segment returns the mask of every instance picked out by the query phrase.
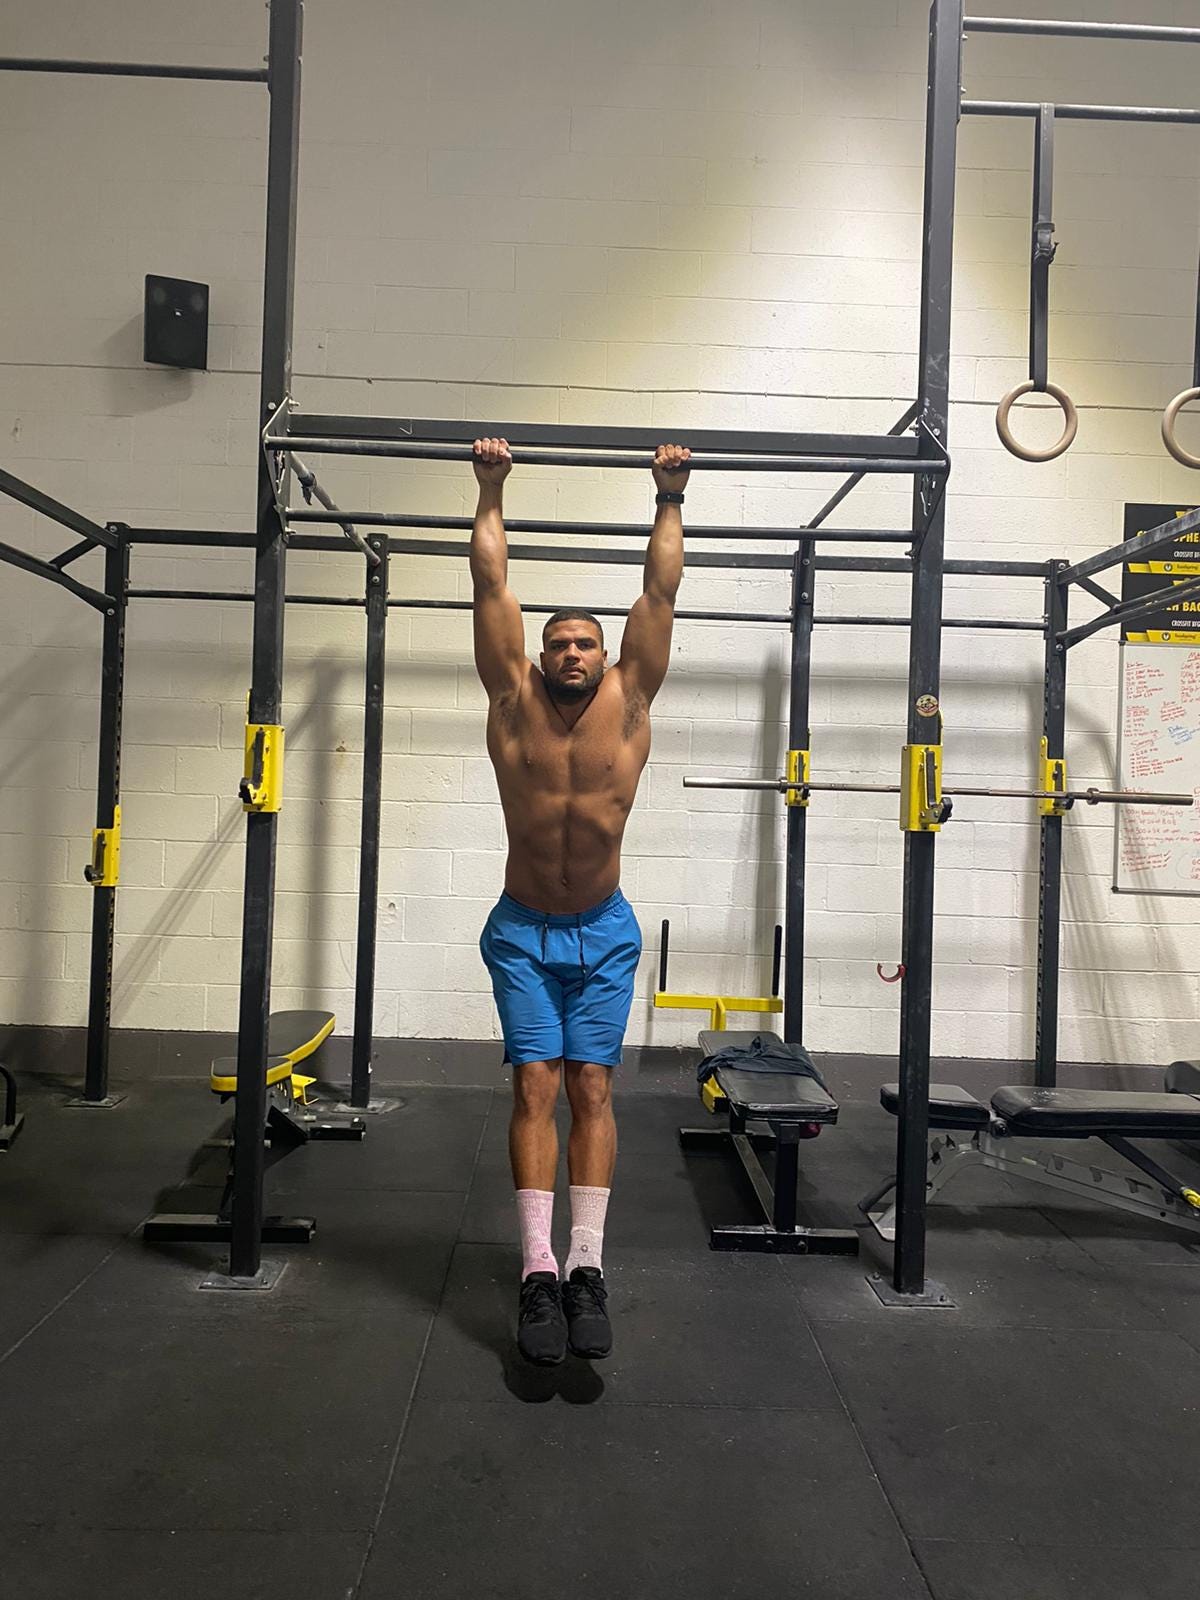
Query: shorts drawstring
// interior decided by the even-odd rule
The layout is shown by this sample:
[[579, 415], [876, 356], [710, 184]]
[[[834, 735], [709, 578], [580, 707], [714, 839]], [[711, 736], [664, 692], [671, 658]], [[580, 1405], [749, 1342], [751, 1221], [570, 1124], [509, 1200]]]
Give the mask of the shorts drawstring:
[[[584, 922], [582, 914], [576, 914], [575, 919], [581, 975], [582, 979], [586, 981], [587, 971], [584, 941]], [[547, 936], [549, 925], [547, 921], [542, 921], [540, 927], [541, 961], [544, 966], [547, 959]]]

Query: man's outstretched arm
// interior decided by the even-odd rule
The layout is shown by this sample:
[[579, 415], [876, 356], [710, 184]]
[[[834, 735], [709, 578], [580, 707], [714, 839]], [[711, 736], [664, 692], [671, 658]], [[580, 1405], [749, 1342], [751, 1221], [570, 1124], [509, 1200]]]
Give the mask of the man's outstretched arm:
[[474, 441], [474, 470], [480, 488], [469, 551], [470, 569], [473, 585], [474, 646], [477, 671], [490, 698], [518, 687], [528, 667], [521, 609], [507, 582], [508, 552], [502, 505], [503, 484], [512, 466], [507, 440], [483, 439]]
[[[643, 593], [630, 610], [626, 623], [618, 667], [627, 684], [644, 695], [647, 702], [653, 699], [663, 683], [669, 664], [675, 601], [684, 570], [683, 527], [680, 503], [660, 502], [656, 508], [656, 515], [646, 556]], [[689, 449], [676, 445], [660, 445], [656, 452], [652, 471], [658, 494], [682, 494], [688, 480]]]

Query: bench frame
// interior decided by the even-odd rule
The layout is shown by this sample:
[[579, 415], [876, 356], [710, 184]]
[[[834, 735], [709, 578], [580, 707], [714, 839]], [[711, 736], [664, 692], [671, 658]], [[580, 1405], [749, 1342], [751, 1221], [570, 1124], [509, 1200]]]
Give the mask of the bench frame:
[[[860, 1246], [857, 1230], [816, 1228], [797, 1225], [798, 1155], [801, 1121], [757, 1120], [753, 1124], [731, 1104], [727, 1127], [679, 1129], [680, 1145], [686, 1149], [732, 1148], [752, 1186], [766, 1220], [764, 1224], [737, 1224], [713, 1227], [710, 1232], [711, 1250], [804, 1255], [857, 1255]], [[773, 1184], [758, 1157], [758, 1147], [776, 1150], [776, 1177]]]
[[[1200, 1236], [1200, 1212], [1161, 1185], [1160, 1181], [1150, 1182], [1049, 1152], [1039, 1158], [1013, 1149], [1014, 1141], [1037, 1143], [1031, 1136], [1009, 1134], [995, 1118], [988, 1128], [939, 1132], [929, 1137], [925, 1202], [931, 1202], [964, 1166], [980, 1164], [992, 1170], [1040, 1184], [1150, 1220], [1167, 1223]], [[895, 1177], [860, 1203], [860, 1207], [882, 1238], [893, 1241], [896, 1229]], [[1144, 1172], [1170, 1177], [1124, 1137], [1093, 1135]]]
[[[264, 1147], [264, 1173], [298, 1147], [313, 1141], [363, 1141], [366, 1126], [360, 1115], [339, 1121], [323, 1121], [296, 1094], [296, 1065], [312, 1056], [334, 1029], [332, 1013], [320, 1028], [278, 1056], [290, 1066], [287, 1075], [265, 1086]], [[221, 1198], [215, 1213], [156, 1212], [142, 1224], [143, 1241], [158, 1243], [197, 1242], [223, 1242], [231, 1240], [234, 1182], [233, 1139], [206, 1141], [229, 1150], [231, 1154]], [[270, 1244], [308, 1244], [316, 1229], [315, 1219], [305, 1216], [271, 1216], [262, 1218], [261, 1241]], [[279, 1274], [265, 1268], [244, 1283], [246, 1287], [271, 1288]], [[204, 1288], [236, 1288], [242, 1286], [233, 1276], [218, 1274], [204, 1280]], [[219, 1078], [212, 1088], [223, 1103], [236, 1099], [236, 1077], [231, 1090]], [[286, 1012], [277, 1015], [280, 1022], [294, 1015]]]

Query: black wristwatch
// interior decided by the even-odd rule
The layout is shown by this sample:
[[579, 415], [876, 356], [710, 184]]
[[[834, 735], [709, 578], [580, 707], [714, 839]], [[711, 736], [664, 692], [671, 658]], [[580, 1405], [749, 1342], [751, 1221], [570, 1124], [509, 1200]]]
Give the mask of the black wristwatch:
[[683, 505], [685, 498], [683, 491], [661, 491], [656, 494], [656, 505], [670, 504], [675, 505]]

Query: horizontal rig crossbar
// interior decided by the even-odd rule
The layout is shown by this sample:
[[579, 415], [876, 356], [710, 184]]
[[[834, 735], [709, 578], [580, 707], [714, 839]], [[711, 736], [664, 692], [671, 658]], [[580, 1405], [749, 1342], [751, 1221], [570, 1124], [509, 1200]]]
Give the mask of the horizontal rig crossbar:
[[[1056, 104], [1053, 109], [1057, 119], [1144, 122], [1175, 124], [1200, 124], [1200, 109], [1110, 105]], [[960, 107], [964, 115], [1036, 118], [1042, 108], [1037, 102], [963, 100]]]
[[0, 542], [0, 561], [45, 579], [66, 590], [100, 611], [111, 611], [117, 602], [111, 597], [79, 582], [55, 566], [6, 543]]
[[[127, 592], [128, 599], [184, 600], [220, 603], [249, 603], [254, 599], [250, 592], [131, 587]], [[718, 612], [680, 609], [675, 612], [676, 620], [692, 620], [790, 624], [792, 618], [788, 614], [735, 611]], [[942, 624], [948, 628], [1044, 632], [1043, 624], [1021, 621], [945, 618]], [[909, 626], [908, 617], [864, 617], [849, 615], [828, 616], [816, 615], [813, 620], [817, 626]], [[394, 608], [469, 611], [473, 610], [473, 602], [468, 600], [443, 600], [424, 598], [395, 598], [388, 602]], [[290, 594], [285, 597], [288, 604], [361, 608], [364, 603], [360, 598]], [[596, 615], [624, 617], [628, 615], [628, 607], [591, 608]], [[544, 554], [515, 547], [509, 551], [512, 559], [538, 558]], [[559, 606], [526, 604], [521, 609], [538, 614], [554, 612]], [[624, 552], [608, 552], [609, 559], [622, 557]], [[776, 561], [779, 567], [790, 567], [790, 561]], [[705, 563], [701, 556], [700, 564], [715, 565], [720, 558]], [[561, 559], [558, 552], [547, 552], [554, 559]], [[640, 558], [628, 556], [630, 564]]]
[[[689, 470], [840, 473], [860, 471], [864, 473], [947, 476], [950, 463], [942, 458], [834, 456], [821, 454], [776, 456], [753, 453], [743, 455], [693, 454], [688, 463]], [[474, 458], [471, 445], [412, 441], [369, 440], [329, 437], [302, 437], [267, 435], [263, 441], [266, 449], [320, 454], [468, 462]], [[514, 464], [634, 470], [650, 470], [653, 454], [586, 453], [564, 449], [560, 452], [526, 448], [517, 443], [511, 450]]]
[[[250, 592], [130, 587], [126, 592], [128, 599], [182, 600], [223, 603], [253, 603], [254, 595]], [[366, 604], [361, 597], [319, 596], [299, 594], [289, 594], [285, 597], [287, 604], [361, 608]]]
[[[1010, 631], [1022, 631], [1044, 635], [1046, 626], [1040, 622], [1019, 620], [943, 617], [941, 625], [945, 628]], [[910, 618], [889, 616], [827, 615], [814, 617], [814, 621], [819, 624], [855, 627], [910, 627]]]
[[[439, 443], [471, 446], [477, 437], [503, 437], [523, 447], [577, 452], [588, 450], [653, 453], [657, 446], [674, 438], [672, 430], [640, 428], [508, 422], [454, 421], [297, 413], [292, 414], [286, 428], [294, 449], [296, 435], [309, 434], [344, 440]], [[919, 454], [917, 438], [867, 434], [818, 434], [703, 429], [690, 431], [674, 440], [696, 450], [737, 455], [845, 455], [916, 458]]]
[[268, 82], [267, 68], [224, 68], [165, 64], [37, 58], [0, 57], [0, 71], [24, 71], [44, 73], [237, 82]]
[[1200, 599], [1200, 579], [1194, 579], [1189, 583], [1170, 583], [1147, 594], [1128, 601], [1116, 603], [1100, 616], [1078, 626], [1058, 633], [1057, 639], [1068, 648], [1104, 629], [1117, 625], [1127, 625], [1150, 616], [1173, 603]]
[[[1057, 801], [1061, 803], [1156, 805], [1190, 807], [1196, 802], [1191, 793], [1088, 789], [1060, 791], [1023, 788], [971, 787], [955, 785], [942, 790], [946, 797], [1014, 798]], [[901, 794], [901, 785], [846, 782], [796, 782], [785, 779], [697, 779], [685, 777], [682, 781], [684, 787], [731, 790], [826, 792]]]
[[1012, 34], [1130, 40], [1147, 42], [1200, 43], [1200, 28], [1127, 23], [983, 16], [966, 16], [963, 20], [964, 32], [973, 33]]
[[[792, 621], [791, 613], [768, 613], [737, 611], [710, 611], [678, 609], [674, 614], [677, 621], [747, 622], [790, 625]], [[468, 600], [391, 599], [387, 600], [390, 609], [426, 609], [442, 611], [473, 611], [473, 602]], [[627, 617], [629, 607], [596, 606], [589, 608], [596, 617]], [[557, 605], [539, 604], [522, 604], [522, 611], [535, 615], [550, 614], [562, 608]]]
[[[316, 508], [299, 507], [288, 510], [287, 519], [291, 524], [339, 522], [344, 519], [361, 526], [470, 531], [473, 525], [472, 518], [381, 512], [341, 512], [337, 515]], [[600, 535], [646, 539], [650, 530], [647, 523], [613, 524], [535, 519], [504, 519], [509, 532], [589, 537]], [[798, 543], [806, 531], [799, 528], [756, 528], [744, 526], [702, 526], [689, 524], [686, 529], [687, 538], [762, 541], [786, 540]], [[912, 530], [822, 529], [817, 537], [833, 542], [912, 543]]]
[[0, 469], [0, 492], [56, 522], [95, 544], [114, 549], [118, 541], [115, 534], [21, 479]]
[[[579, 565], [613, 565], [644, 566], [644, 551], [622, 549], [567, 547], [509, 544], [508, 551], [509, 559]], [[751, 571], [764, 570], [792, 571], [792, 555], [760, 552], [703, 552], [689, 551], [687, 558], [688, 567]], [[388, 539], [388, 550], [390, 555], [432, 555], [462, 559], [469, 546], [461, 542]]]
[[1144, 559], [1157, 549], [1188, 533], [1200, 531], [1200, 507], [1089, 557], [1071, 566], [1061, 569], [1056, 580], [1061, 587], [1113, 567]]

